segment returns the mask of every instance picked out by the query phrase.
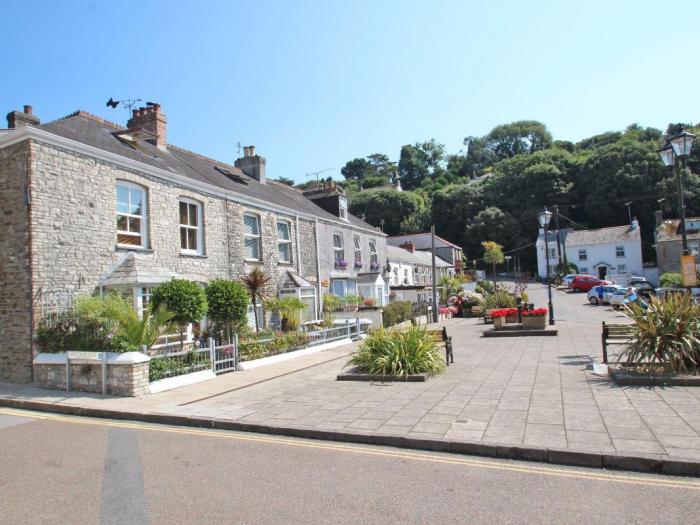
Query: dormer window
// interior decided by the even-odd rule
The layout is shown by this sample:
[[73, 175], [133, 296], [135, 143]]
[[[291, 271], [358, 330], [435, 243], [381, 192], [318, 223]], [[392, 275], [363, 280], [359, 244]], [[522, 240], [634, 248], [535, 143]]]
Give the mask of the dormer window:
[[348, 211], [347, 210], [347, 198], [343, 196], [339, 196], [339, 217], [344, 220], [347, 220]]

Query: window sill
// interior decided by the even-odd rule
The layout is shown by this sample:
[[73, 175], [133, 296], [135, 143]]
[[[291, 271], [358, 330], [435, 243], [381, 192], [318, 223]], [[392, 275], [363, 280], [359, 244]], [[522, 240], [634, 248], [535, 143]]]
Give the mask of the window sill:
[[115, 250], [118, 251], [127, 252], [132, 251], [144, 253], [153, 253], [153, 249], [141, 247], [139, 246], [123, 245], [115, 244]]
[[251, 259], [248, 258], [244, 259], [244, 263], [261, 265], [263, 264], [263, 261], [258, 259]]
[[286, 266], [290, 267], [294, 266], [294, 263], [290, 261], [278, 261], [278, 265], [281, 266]]
[[190, 258], [206, 259], [209, 257], [205, 254], [191, 253], [185, 252], [181, 252], [180, 255], [181, 257]]

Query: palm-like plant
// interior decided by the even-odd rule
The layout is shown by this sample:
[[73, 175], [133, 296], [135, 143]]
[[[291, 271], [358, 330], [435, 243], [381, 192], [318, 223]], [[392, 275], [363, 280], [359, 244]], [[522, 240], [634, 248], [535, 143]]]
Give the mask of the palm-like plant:
[[655, 365], [675, 373], [691, 372], [700, 369], [700, 307], [689, 293], [672, 293], [661, 299], [652, 297], [646, 310], [633, 302], [623, 311], [634, 323], [635, 334], [632, 342], [624, 349], [623, 354], [629, 364], [648, 366], [650, 373]]
[[265, 272], [258, 267], [254, 267], [250, 272], [242, 277], [241, 281], [247, 290], [252, 302], [255, 321], [255, 329], [257, 333], [259, 331], [258, 324], [258, 313], [256, 308], [258, 301], [263, 302], [266, 296], [267, 296], [268, 288], [272, 280]]

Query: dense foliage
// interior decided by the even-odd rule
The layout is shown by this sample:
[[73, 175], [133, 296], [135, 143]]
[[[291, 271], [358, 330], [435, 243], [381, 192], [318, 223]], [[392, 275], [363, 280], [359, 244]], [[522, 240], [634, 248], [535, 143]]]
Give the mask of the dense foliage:
[[412, 313], [412, 305], [410, 301], [395, 301], [383, 308], [382, 318], [383, 326], [385, 327], [389, 327], [407, 320], [411, 319]]
[[[653, 257], [654, 210], [661, 197], [665, 216], [677, 216], [674, 179], [661, 162], [656, 151], [664, 143], [661, 130], [631, 125], [621, 132], [606, 132], [575, 143], [554, 139], [544, 124], [534, 121], [521, 121], [498, 126], [482, 137], [469, 136], [464, 139], [464, 150], [455, 154], [446, 153], [444, 146], [431, 140], [402, 146], [396, 167], [381, 153], [352, 160], [342, 170], [351, 199], [351, 211], [392, 235], [423, 230], [432, 222], [436, 225], [438, 235], [463, 247], [467, 260], [482, 259], [480, 241], [491, 238], [509, 251], [533, 243], [538, 228], [537, 215], [544, 205], [560, 207], [562, 227], [591, 228], [621, 225], [629, 222], [625, 202], [632, 201], [631, 210], [640, 222], [645, 260]], [[700, 146], [694, 148], [688, 162], [691, 173], [683, 175], [688, 216], [700, 215]], [[536, 266], [535, 250], [530, 248], [517, 252], [524, 269], [532, 269]], [[406, 191], [400, 193], [390, 189], [366, 189], [398, 181]], [[667, 132], [674, 132], [679, 125], [670, 125]]]
[[286, 332], [297, 330], [300, 325], [301, 312], [306, 305], [297, 297], [285, 297], [272, 299], [267, 302], [266, 306], [270, 311], [279, 316], [282, 330]]
[[372, 374], [398, 376], [404, 376], [423, 373], [434, 375], [444, 370], [445, 364], [435, 341], [425, 330], [418, 327], [412, 327], [404, 331], [381, 329], [371, 332], [361, 345], [358, 353], [349, 360], [348, 365], [355, 366], [360, 371]]
[[674, 272], [666, 272], [660, 276], [659, 282], [661, 287], [676, 288], [682, 287], [682, 277], [680, 273]]
[[293, 351], [307, 346], [309, 342], [309, 337], [306, 333], [300, 332], [274, 332], [267, 330], [262, 331], [258, 334], [239, 340], [239, 356], [241, 361], [246, 361]]
[[246, 322], [247, 309], [249, 302], [248, 294], [243, 285], [237, 282], [225, 279], [214, 279], [208, 283], [206, 290], [206, 294], [208, 306], [208, 317], [215, 323], [222, 325], [226, 339], [230, 340], [233, 328], [237, 327]]

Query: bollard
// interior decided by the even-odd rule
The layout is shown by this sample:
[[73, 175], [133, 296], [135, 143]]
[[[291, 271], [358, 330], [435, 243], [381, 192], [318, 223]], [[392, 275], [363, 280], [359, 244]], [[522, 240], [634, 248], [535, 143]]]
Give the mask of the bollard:
[[211, 365], [212, 372], [216, 373], [216, 352], [215, 341], [211, 336], [208, 340], [209, 344], [209, 350]]

